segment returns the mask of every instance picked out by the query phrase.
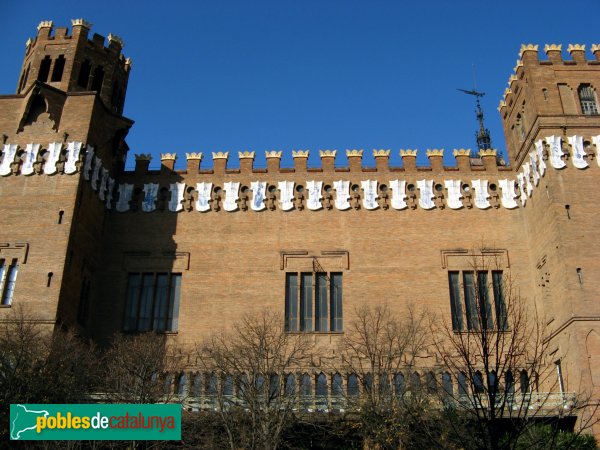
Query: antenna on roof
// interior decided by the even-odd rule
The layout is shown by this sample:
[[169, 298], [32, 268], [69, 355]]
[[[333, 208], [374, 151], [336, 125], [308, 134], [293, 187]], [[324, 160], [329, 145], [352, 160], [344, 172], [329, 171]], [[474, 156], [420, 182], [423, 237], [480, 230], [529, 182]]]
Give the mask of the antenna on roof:
[[[485, 150], [492, 149], [491, 137], [488, 129], [484, 125], [484, 114], [481, 106], [480, 99], [486, 93], [472, 89], [474, 90], [456, 89], [465, 93], [476, 97], [476, 117], [479, 123], [479, 130], [474, 134], [476, 135], [477, 147], [480, 150]], [[499, 153], [497, 156], [497, 161], [498, 165], [501, 165], [501, 156]]]

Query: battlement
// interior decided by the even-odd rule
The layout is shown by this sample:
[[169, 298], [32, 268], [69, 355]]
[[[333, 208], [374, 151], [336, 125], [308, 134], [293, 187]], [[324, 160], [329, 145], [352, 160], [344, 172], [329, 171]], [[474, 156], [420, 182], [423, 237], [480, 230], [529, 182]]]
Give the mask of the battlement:
[[563, 59], [562, 44], [546, 44], [543, 49], [548, 59], [539, 59], [539, 45], [535, 44], [522, 44], [519, 53], [520, 58], [517, 62], [512, 74], [509, 77], [508, 86], [505, 90], [499, 105], [498, 109], [501, 113], [510, 103], [517, 91], [515, 87], [518, 81], [523, 78], [526, 70], [534, 66], [546, 65], [563, 66], [579, 66], [575, 69], [580, 69], [582, 66], [588, 69], [600, 70], [600, 44], [591, 44], [591, 52], [595, 59], [586, 59], [586, 46], [582, 44], [568, 44], [567, 51], [570, 55], [570, 59]]

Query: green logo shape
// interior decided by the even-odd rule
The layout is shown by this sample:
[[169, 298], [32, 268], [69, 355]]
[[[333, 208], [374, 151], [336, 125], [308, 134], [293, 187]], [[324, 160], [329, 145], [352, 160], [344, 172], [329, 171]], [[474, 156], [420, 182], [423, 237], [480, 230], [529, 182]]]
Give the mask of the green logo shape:
[[181, 405], [177, 404], [10, 404], [10, 440], [181, 440]]

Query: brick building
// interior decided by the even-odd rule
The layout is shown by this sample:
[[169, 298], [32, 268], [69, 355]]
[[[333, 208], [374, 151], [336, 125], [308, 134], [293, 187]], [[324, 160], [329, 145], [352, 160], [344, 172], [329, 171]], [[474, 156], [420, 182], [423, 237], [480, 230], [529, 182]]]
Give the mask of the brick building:
[[133, 122], [122, 114], [131, 62], [121, 54], [122, 41], [114, 35], [89, 37], [90, 24], [74, 19], [71, 33], [48, 22], [40, 23], [37, 36], [28, 43], [16, 94], [0, 96], [0, 130], [4, 143], [0, 161], [0, 320], [7, 317], [11, 307], [25, 304], [39, 322], [67, 324], [102, 342], [116, 332], [155, 331], [167, 333], [177, 345], [192, 344], [234, 322], [244, 313], [269, 308], [281, 311], [289, 331], [310, 333], [324, 348], [334, 346], [358, 305], [384, 303], [400, 315], [411, 305], [428, 308], [452, 320], [457, 332], [471, 328], [467, 285], [474, 279], [469, 257], [483, 245], [499, 265], [483, 275], [492, 289], [499, 274], [511, 270], [528, 301], [542, 311], [549, 324], [552, 356], [564, 392], [582, 388], [600, 393], [600, 284], [599, 269], [600, 243], [593, 238], [600, 194], [596, 184], [600, 171], [600, 120], [597, 91], [600, 86], [600, 45], [591, 46], [595, 60], [588, 60], [583, 45], [569, 45], [570, 59], [562, 60], [561, 45], [546, 45], [547, 59], [540, 60], [537, 45], [524, 45], [499, 109], [504, 125], [508, 150], [507, 163], [499, 162], [495, 149], [453, 150], [456, 166], [445, 167], [442, 149], [427, 150], [429, 166], [416, 166], [416, 150], [400, 150], [403, 167], [388, 166], [390, 150], [374, 150], [376, 167], [362, 166], [363, 150], [347, 150], [348, 167], [335, 165], [336, 150], [320, 150], [321, 168], [307, 167], [308, 150], [294, 151], [294, 168], [280, 167], [281, 152], [267, 151], [267, 169], [253, 167], [254, 152], [240, 152], [240, 168], [227, 167], [228, 153], [212, 153], [213, 168], [203, 168], [201, 153], [186, 154], [187, 170], [173, 170], [177, 154], [162, 154], [160, 171], [149, 170], [149, 155], [136, 155], [135, 171], [123, 170], [128, 149], [125, 138]]

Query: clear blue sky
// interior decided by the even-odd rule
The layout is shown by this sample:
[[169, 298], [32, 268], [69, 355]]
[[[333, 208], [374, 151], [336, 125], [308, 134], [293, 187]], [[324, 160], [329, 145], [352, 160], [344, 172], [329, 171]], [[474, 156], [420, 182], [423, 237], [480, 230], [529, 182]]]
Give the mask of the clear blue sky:
[[392, 164], [400, 165], [399, 148], [419, 148], [419, 163], [426, 163], [425, 151], [429, 148], [445, 148], [448, 156], [454, 148], [475, 148], [474, 98], [458, 92], [456, 88], [473, 88], [473, 65], [476, 69], [477, 89], [487, 92], [482, 102], [495, 148], [506, 149], [497, 107], [523, 43], [563, 43], [563, 58], [569, 58], [566, 48], [569, 43], [584, 43], [589, 56], [591, 43], [600, 43], [598, 0], [506, 2], [444, 1], [413, 2], [393, 1], [236, 0], [204, 1], [73, 1], [3, 0], [0, 9], [3, 25], [0, 49], [4, 58], [0, 75], [0, 92], [14, 94], [27, 37], [34, 37], [40, 20], [53, 20], [56, 26], [70, 26], [71, 18], [84, 18], [94, 24], [92, 31], [105, 36], [112, 32], [125, 40], [124, 54], [133, 60], [124, 114], [136, 122], [127, 139], [131, 149], [128, 166], [132, 165], [133, 153], [153, 153], [153, 167], [158, 167], [160, 152], [178, 152], [177, 168], [185, 167], [185, 152], [203, 151], [207, 162], [211, 151], [230, 151], [230, 165], [237, 165], [237, 151], [256, 150], [258, 164], [264, 165], [264, 150], [284, 150], [286, 166], [291, 164], [291, 149], [311, 149], [310, 165], [319, 164], [318, 149], [338, 149], [337, 164], [344, 164], [346, 148], [364, 148], [366, 165], [372, 163], [372, 148], [392, 149]]

